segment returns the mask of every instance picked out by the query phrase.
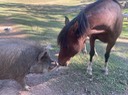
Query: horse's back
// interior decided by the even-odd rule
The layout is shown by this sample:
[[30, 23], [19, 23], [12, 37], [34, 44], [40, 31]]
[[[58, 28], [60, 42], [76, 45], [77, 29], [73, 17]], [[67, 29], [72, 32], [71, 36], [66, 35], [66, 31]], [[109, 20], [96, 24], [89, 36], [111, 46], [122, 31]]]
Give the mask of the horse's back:
[[118, 21], [116, 20], [120, 20], [122, 19], [121, 8], [119, 4], [112, 0], [103, 0], [96, 2], [93, 7], [92, 5], [91, 5], [86, 8], [85, 11], [85, 13], [87, 9], [87, 16], [89, 20], [89, 22], [91, 26], [91, 28], [95, 27], [97, 25], [107, 25], [113, 27], [114, 23]]
[[[122, 11], [121, 6], [117, 3], [119, 2], [115, 2], [115, 0], [100, 0], [96, 2], [97, 3], [92, 4], [85, 9], [85, 11], [87, 15], [88, 20], [90, 25], [90, 29], [94, 29], [98, 31], [100, 30], [103, 30], [105, 32], [109, 32], [111, 35], [113, 32], [114, 36], [116, 33], [115, 39], [120, 35], [122, 28], [122, 22], [123, 18], [122, 15]], [[100, 32], [96, 32], [98, 33]]]

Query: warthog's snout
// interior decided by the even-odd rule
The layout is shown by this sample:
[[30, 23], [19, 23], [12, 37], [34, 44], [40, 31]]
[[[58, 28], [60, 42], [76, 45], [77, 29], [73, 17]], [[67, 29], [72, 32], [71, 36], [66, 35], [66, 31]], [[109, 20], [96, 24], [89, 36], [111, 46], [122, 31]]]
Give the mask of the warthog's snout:
[[48, 69], [50, 71], [58, 67], [59, 66], [58, 62], [54, 61], [52, 61]]

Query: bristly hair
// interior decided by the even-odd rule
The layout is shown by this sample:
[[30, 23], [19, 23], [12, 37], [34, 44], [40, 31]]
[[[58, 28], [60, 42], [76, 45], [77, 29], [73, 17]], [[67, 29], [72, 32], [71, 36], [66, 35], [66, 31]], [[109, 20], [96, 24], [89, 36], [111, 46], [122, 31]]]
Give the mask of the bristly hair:
[[112, 0], [115, 2], [121, 7], [121, 4], [117, 1], [119, 0]]
[[82, 11], [77, 15], [79, 16], [77, 16], [70, 22], [65, 26], [64, 27], [61, 31], [59, 35], [58, 36], [58, 40], [57, 38], [58, 45], [60, 45], [64, 47], [66, 47], [68, 42], [67, 39], [68, 37], [67, 36], [68, 32], [71, 32], [69, 30], [71, 27], [72, 26], [77, 22], [78, 22], [78, 27], [76, 31], [74, 31], [74, 33], [76, 37], [76, 39], [77, 39], [83, 35], [86, 31], [86, 30], [88, 27], [89, 26], [87, 18], [84, 10]]

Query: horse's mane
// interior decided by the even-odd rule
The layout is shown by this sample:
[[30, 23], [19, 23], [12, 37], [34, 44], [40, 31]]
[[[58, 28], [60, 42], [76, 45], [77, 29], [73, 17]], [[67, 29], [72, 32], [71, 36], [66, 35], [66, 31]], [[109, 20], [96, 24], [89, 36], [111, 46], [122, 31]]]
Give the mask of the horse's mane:
[[[94, 6], [96, 6], [100, 3], [106, 1], [104, 0], [100, 0], [96, 1], [96, 2], [89, 5], [76, 16], [73, 20], [63, 27], [63, 28], [58, 36], [57, 43], [58, 41], [58, 45], [59, 45], [66, 48], [67, 46], [68, 40], [67, 42], [68, 39], [67, 34], [68, 36], [68, 32], [71, 32], [69, 30], [71, 27], [72, 26], [77, 22], [78, 22], [78, 27], [76, 31], [74, 31], [75, 37], [76, 35], [76, 39], [77, 39], [83, 35], [86, 31], [88, 29], [89, 25], [86, 14], [86, 12], [90, 11], [92, 9], [93, 11]], [[120, 5], [117, 0], [111, 0], [113, 1]]]
[[63, 27], [63, 28], [58, 36], [57, 43], [58, 41], [58, 45], [65, 46], [66, 46], [67, 42], [68, 44], [67, 37], [68, 32], [71, 32], [69, 30], [71, 27], [72, 26], [77, 22], [78, 22], [78, 27], [76, 31], [74, 31], [74, 33], [77, 38], [75, 39], [77, 39], [82, 36], [88, 27], [89, 26], [86, 15], [84, 11], [85, 10], [81, 11], [78, 15], [79, 16], [76, 16], [73, 20]]

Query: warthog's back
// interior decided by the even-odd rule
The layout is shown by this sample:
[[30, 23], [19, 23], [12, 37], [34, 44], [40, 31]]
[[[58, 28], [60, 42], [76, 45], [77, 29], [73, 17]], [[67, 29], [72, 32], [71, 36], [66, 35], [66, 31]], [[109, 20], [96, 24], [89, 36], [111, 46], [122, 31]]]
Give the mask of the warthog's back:
[[16, 78], [21, 76], [22, 77], [25, 73], [29, 71], [31, 65], [33, 65], [37, 60], [37, 58], [39, 54], [42, 50], [44, 48], [42, 48], [34, 43], [32, 42], [28, 42], [23, 40], [13, 39], [0, 39], [0, 79], [11, 78]]

